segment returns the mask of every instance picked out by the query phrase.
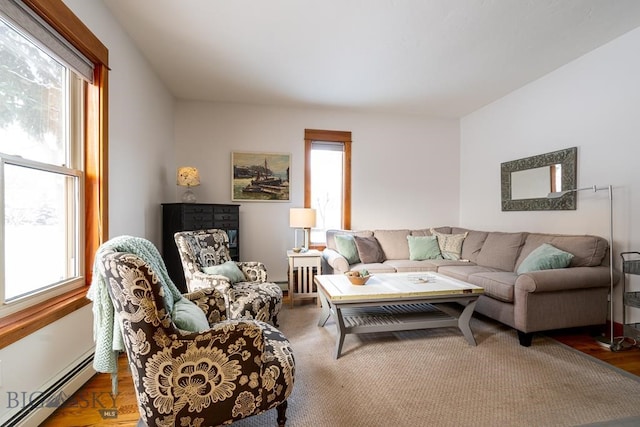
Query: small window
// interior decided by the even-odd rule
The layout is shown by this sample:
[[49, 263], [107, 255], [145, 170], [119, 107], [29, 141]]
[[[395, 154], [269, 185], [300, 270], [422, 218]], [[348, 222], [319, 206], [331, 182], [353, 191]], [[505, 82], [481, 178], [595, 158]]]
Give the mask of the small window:
[[311, 231], [311, 246], [320, 247], [326, 245], [326, 229], [350, 229], [350, 184], [351, 132], [333, 131], [305, 130], [305, 156], [306, 160], [305, 181], [305, 207], [310, 207], [316, 209], [317, 225]]

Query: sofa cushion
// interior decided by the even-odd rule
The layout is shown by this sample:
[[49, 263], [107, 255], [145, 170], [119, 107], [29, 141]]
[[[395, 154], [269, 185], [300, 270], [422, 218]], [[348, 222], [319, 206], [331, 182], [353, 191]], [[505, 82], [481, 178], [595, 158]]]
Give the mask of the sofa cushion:
[[382, 264], [388, 268], [393, 268], [395, 272], [425, 272], [429, 271], [433, 272], [437, 271], [438, 266], [432, 262], [437, 260], [421, 260], [417, 261], [407, 260], [387, 260]]
[[488, 296], [501, 301], [513, 303], [514, 299], [514, 295], [515, 283], [518, 276], [513, 272], [479, 272], [469, 276], [469, 282], [484, 289], [484, 295]]
[[467, 233], [457, 234], [446, 234], [437, 232], [433, 227], [430, 232], [437, 237], [441, 253], [444, 259], [457, 260], [461, 258], [461, 254], [463, 242], [467, 235]]
[[515, 263], [520, 251], [526, 237], [526, 233], [522, 232], [513, 233], [497, 232], [490, 232], [487, 237], [477, 258], [477, 264], [488, 267], [496, 268], [500, 270], [514, 272], [515, 270]]
[[439, 270], [441, 267], [450, 266], [472, 266], [477, 264], [471, 262], [467, 260], [460, 259], [460, 260], [435, 259], [434, 259], [432, 260], [428, 260], [431, 264], [435, 265]]
[[415, 236], [409, 235], [407, 237], [409, 249], [409, 259], [415, 261], [431, 259], [441, 259], [442, 257], [436, 236]]
[[370, 274], [395, 273], [397, 269], [392, 265], [388, 264], [389, 261], [386, 261], [382, 263], [368, 263], [370, 264], [360, 263], [352, 265], [348, 268], [352, 271], [360, 271], [365, 268]]
[[608, 241], [598, 236], [582, 235], [584, 236], [574, 235], [548, 234], [533, 233], [528, 235], [516, 265], [517, 267], [536, 248], [545, 243], [550, 244], [557, 248], [570, 253], [574, 255], [570, 265], [572, 267], [578, 267], [587, 266], [591, 267], [601, 265], [606, 255], [608, 246]]
[[[432, 236], [431, 229], [419, 229], [417, 230], [413, 230], [411, 231], [411, 235], [416, 236]], [[438, 227], [434, 228], [437, 232], [447, 234], [451, 234], [451, 227], [447, 226], [443, 226], [445, 227]]]
[[359, 258], [362, 263], [380, 263], [385, 260], [383, 252], [376, 238], [374, 237], [367, 237], [353, 236], [354, 240], [357, 250]]
[[461, 234], [465, 232], [468, 233], [462, 245], [461, 258], [466, 259], [473, 262], [477, 262], [477, 258], [484, 243], [489, 233], [482, 231], [469, 230], [462, 228], [452, 227], [451, 232], [453, 234]]
[[349, 264], [354, 264], [360, 262], [360, 260], [355, 242], [353, 235], [349, 234], [336, 234], [335, 239], [337, 250], [342, 256], [346, 258]]
[[518, 275], [521, 274], [533, 271], [553, 269], [564, 268], [568, 267], [574, 255], [570, 253], [559, 249], [547, 243], [544, 243], [530, 253], [519, 265], [516, 271]]
[[344, 230], [330, 229], [326, 231], [326, 247], [337, 251], [335, 240], [335, 235], [340, 234], [348, 234], [356, 236], [365, 237], [369, 237], [373, 236], [373, 232], [369, 230], [354, 231], [350, 230]]
[[493, 268], [476, 265], [471, 265], [467, 263], [463, 265], [446, 265], [438, 267], [438, 273], [440, 273], [453, 278], [464, 281], [469, 282], [471, 276], [478, 273], [494, 272], [499, 271]]
[[513, 302], [515, 282], [518, 276], [513, 272], [498, 271], [493, 268], [480, 266], [466, 265], [468, 266], [448, 266], [440, 268], [438, 272], [450, 277], [467, 282], [480, 287], [484, 288], [484, 295], [506, 302]]
[[378, 241], [383, 251], [386, 260], [395, 259], [409, 259], [409, 249], [407, 241], [407, 237], [410, 233], [410, 231], [406, 229], [402, 229], [398, 230], [375, 230], [374, 235]]

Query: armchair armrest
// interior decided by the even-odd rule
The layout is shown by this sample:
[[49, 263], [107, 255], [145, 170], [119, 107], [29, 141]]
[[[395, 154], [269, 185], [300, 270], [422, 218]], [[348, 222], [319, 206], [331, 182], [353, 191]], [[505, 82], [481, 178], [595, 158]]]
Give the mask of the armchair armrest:
[[[186, 352], [198, 352], [198, 362], [211, 361], [210, 367], [220, 370], [220, 353], [218, 349], [222, 349], [227, 362], [240, 368], [242, 375], [248, 377], [261, 378], [263, 384], [275, 381], [274, 371], [270, 369], [273, 365], [278, 366], [276, 376], [282, 375], [288, 377], [287, 384], [293, 384], [294, 367], [295, 363], [289, 341], [278, 329], [264, 322], [253, 320], [226, 320], [212, 325], [210, 329], [199, 332], [189, 332], [177, 329], [172, 330], [176, 335], [169, 335], [173, 342], [163, 348], [171, 350], [173, 360], [183, 360]], [[265, 399], [263, 404], [268, 406], [269, 402]], [[240, 389], [233, 392], [239, 395]], [[252, 387], [248, 385], [237, 389]]]
[[197, 290], [214, 288], [218, 290], [222, 295], [226, 294], [231, 285], [228, 278], [222, 275], [209, 274], [199, 271], [197, 271], [192, 274], [191, 278], [187, 280], [187, 286], [190, 292], [196, 291]]
[[224, 296], [215, 288], [204, 288], [189, 293], [183, 294], [184, 297], [193, 302], [204, 311], [210, 326], [227, 319], [228, 317]]
[[265, 327], [263, 323], [253, 320], [239, 319], [237, 320], [226, 320], [213, 324], [209, 329], [198, 332], [190, 332], [177, 329], [170, 331], [176, 334], [172, 338], [181, 342], [185, 346], [177, 346], [178, 354], [183, 353], [188, 346], [206, 347], [212, 342], [217, 343], [218, 347], [222, 346], [225, 347], [236, 342], [244, 339], [248, 342], [241, 344], [247, 349], [259, 355], [263, 346], [264, 335]]
[[[151, 358], [145, 361], [139, 375], [141, 383], [145, 381], [145, 392], [149, 397], [150, 402], [157, 407], [163, 407], [166, 413], [178, 414], [185, 404], [185, 396], [193, 395], [192, 400], [200, 405], [193, 413], [213, 425], [223, 425], [230, 417], [231, 406], [243, 396], [250, 397], [254, 400], [263, 394], [264, 372], [264, 355], [263, 350], [266, 340], [264, 328], [258, 322], [242, 320], [228, 320], [216, 324], [206, 331], [188, 333], [176, 329], [176, 335], [169, 335], [170, 341], [156, 351]], [[209, 403], [204, 399], [198, 401], [200, 394], [208, 391], [213, 400], [218, 399], [229, 405], [229, 410], [221, 410], [219, 405]], [[201, 390], [196, 391], [188, 389], [199, 382]], [[171, 424], [178, 425], [178, 417]], [[214, 384], [218, 387], [210, 392]], [[203, 377], [205, 382], [201, 383]]]
[[[561, 269], [545, 270], [536, 271], [520, 275], [517, 279], [515, 283], [516, 290], [532, 293], [537, 292], [550, 292], [577, 289], [582, 289], [604, 287], [610, 287], [610, 275], [608, 266], [599, 266], [595, 267], [573, 267]], [[614, 282], [618, 281], [618, 275], [614, 270]]]
[[257, 262], [237, 262], [236, 263], [246, 277], [247, 281], [254, 282], [258, 282], [263, 283], [267, 281], [267, 270], [265, 265], [261, 262]]
[[349, 271], [350, 267], [348, 262], [346, 258], [336, 251], [329, 248], [325, 248], [322, 254], [323, 258], [328, 266], [330, 266], [333, 270], [333, 274], [342, 274]]

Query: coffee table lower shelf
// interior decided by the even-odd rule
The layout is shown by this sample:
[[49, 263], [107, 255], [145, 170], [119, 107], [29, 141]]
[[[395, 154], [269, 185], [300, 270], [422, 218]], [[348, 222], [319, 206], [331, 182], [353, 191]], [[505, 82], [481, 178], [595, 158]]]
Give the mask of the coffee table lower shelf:
[[[478, 296], [473, 294], [463, 298], [457, 297], [454, 305], [446, 304], [452, 301], [444, 297], [442, 303], [420, 302], [410, 303], [404, 302], [385, 305], [379, 305], [367, 303], [338, 305], [330, 303], [321, 291], [320, 296], [322, 303], [322, 312], [317, 326], [324, 326], [331, 315], [335, 320], [338, 334], [335, 351], [335, 359], [340, 358], [345, 336], [351, 334], [401, 331], [423, 329], [449, 327], [459, 327], [469, 344], [475, 346], [476, 342], [469, 325]], [[461, 304], [465, 307], [461, 310], [452, 306]]]

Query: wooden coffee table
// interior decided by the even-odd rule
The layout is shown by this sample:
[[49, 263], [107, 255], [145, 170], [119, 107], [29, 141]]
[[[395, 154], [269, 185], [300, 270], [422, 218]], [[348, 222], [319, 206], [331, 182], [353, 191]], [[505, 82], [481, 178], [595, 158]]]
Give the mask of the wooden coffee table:
[[[314, 276], [323, 309], [317, 326], [323, 327], [331, 315], [336, 323], [338, 334], [335, 350], [335, 358], [339, 359], [346, 334], [397, 331], [458, 326], [469, 344], [476, 346], [476, 342], [469, 325], [478, 297], [484, 292], [483, 288], [436, 273], [390, 273], [373, 275], [365, 285], [361, 286], [352, 285], [345, 275], [322, 275]], [[457, 309], [457, 304], [464, 306], [462, 310]]]

